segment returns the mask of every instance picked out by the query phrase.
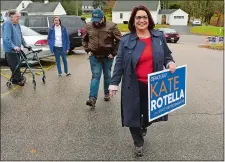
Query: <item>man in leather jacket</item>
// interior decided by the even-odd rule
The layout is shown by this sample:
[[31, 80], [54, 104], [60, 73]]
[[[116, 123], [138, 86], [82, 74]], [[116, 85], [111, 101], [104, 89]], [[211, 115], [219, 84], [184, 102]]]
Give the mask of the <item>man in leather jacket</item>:
[[113, 62], [114, 58], [117, 54], [117, 52], [121, 35], [121, 33], [115, 23], [108, 21], [106, 21], [106, 19], [102, 10], [98, 8], [92, 12], [92, 22], [87, 23], [85, 28], [85, 32], [83, 36], [83, 40], [82, 42], [84, 49], [87, 53], [89, 57], [92, 75], [89, 98], [86, 104], [92, 107], [95, 107], [96, 101], [98, 97], [98, 93], [100, 80], [102, 71], [103, 71], [104, 79], [104, 98], [105, 102], [110, 100], [109, 92], [108, 88], [111, 80], [111, 69]]

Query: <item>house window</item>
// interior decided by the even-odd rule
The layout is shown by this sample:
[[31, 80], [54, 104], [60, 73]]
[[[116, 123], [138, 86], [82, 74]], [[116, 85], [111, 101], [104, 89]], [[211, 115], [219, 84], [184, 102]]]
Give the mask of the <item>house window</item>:
[[24, 3], [22, 3], [22, 8], [25, 8]]
[[123, 13], [120, 13], [120, 19], [123, 19]]
[[184, 19], [184, 16], [174, 16], [174, 19]]

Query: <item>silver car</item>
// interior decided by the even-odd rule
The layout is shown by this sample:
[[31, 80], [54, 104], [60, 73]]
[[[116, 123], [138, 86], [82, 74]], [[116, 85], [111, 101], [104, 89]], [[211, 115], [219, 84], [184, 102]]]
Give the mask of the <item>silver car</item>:
[[[52, 55], [49, 48], [47, 39], [47, 35], [42, 35], [29, 28], [25, 26], [21, 25], [21, 28], [22, 34], [27, 45], [32, 47], [33, 50], [43, 49], [42, 50], [38, 55], [39, 58], [42, 58], [52, 56]], [[1, 33], [1, 60], [5, 60], [5, 53], [3, 48], [3, 44], [2, 35]], [[26, 53], [30, 52], [27, 49], [23, 48], [22, 50]], [[33, 54], [29, 55], [28, 54], [28, 58], [30, 57], [31, 59], [32, 55]], [[2, 25], [1, 28], [2, 30]]]

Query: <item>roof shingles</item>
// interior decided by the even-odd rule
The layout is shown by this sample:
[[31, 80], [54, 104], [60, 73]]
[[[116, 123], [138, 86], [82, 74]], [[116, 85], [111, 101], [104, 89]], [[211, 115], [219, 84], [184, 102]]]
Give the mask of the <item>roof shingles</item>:
[[143, 5], [147, 7], [150, 11], [156, 11], [158, 7], [159, 3], [159, 1], [151, 1], [153, 0], [149, 1], [151, 0], [147, 1], [146, 0], [144, 1], [127, 1], [117, 0], [113, 9], [113, 11], [132, 11], [133, 8], [139, 5]]
[[4, 10], [16, 9], [22, 1], [1, 1], [1, 11]]
[[82, 6], [93, 6], [93, 1], [89, 1], [83, 0], [82, 2]]
[[37, 2], [33, 2], [35, 3], [31, 3], [27, 6], [28, 7], [24, 9], [21, 11], [26, 11], [31, 13], [36, 12], [53, 12], [56, 8], [59, 3], [60, 2], [52, 2], [46, 3], [48, 4]]
[[164, 10], [159, 10], [159, 14], [171, 14], [179, 9], [166, 9]]

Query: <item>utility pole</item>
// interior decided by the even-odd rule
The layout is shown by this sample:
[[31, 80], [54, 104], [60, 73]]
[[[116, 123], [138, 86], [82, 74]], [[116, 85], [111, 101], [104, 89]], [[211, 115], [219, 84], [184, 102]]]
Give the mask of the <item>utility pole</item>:
[[76, 0], [76, 11], [77, 13], [76, 13], [78, 17], [78, 1], [79, 0]]

